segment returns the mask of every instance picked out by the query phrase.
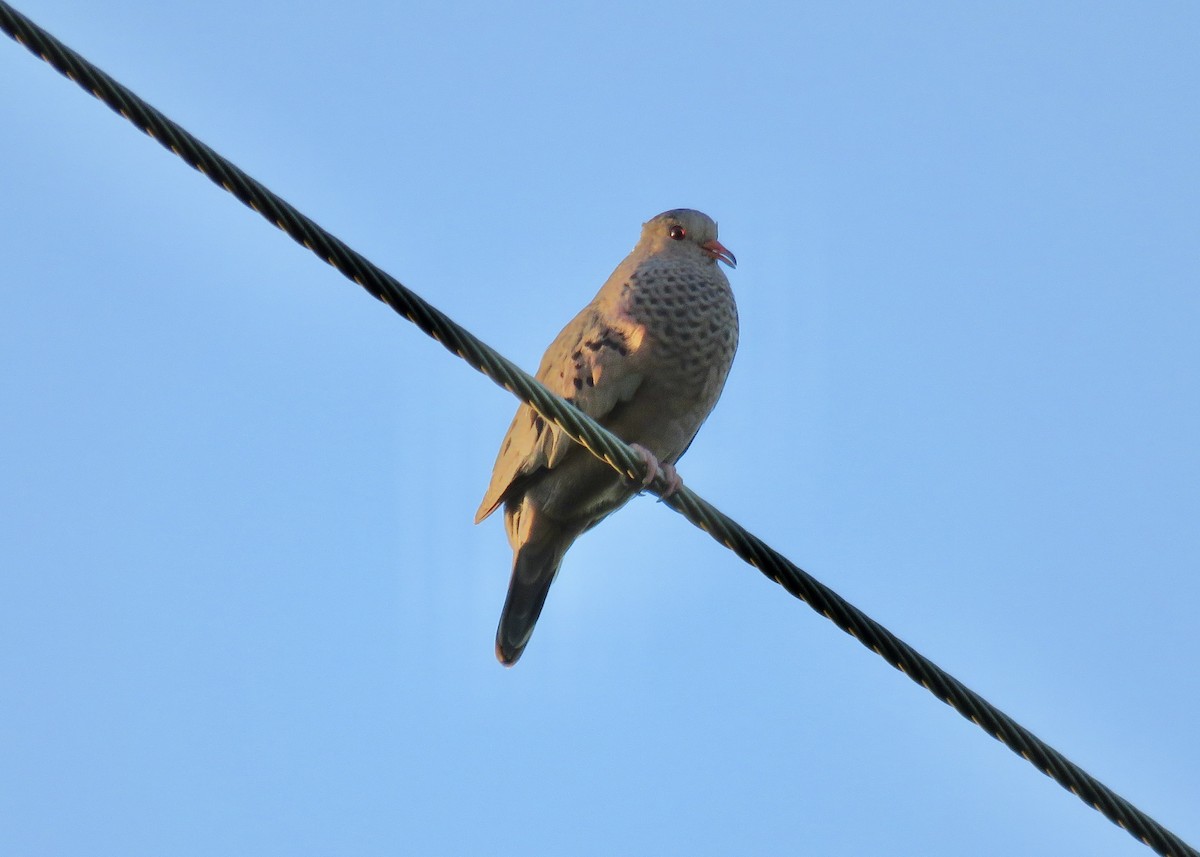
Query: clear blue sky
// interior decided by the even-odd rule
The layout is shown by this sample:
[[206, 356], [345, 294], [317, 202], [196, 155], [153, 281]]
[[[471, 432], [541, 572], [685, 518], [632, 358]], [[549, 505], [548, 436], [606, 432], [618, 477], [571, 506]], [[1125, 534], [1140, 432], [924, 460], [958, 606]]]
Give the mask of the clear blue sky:
[[[642, 221], [669, 207], [696, 206], [720, 220], [742, 316], [742, 346], [723, 399], [679, 469], [687, 483], [1193, 844], [1200, 844], [1200, 450], [1200, 9], [1193, 3], [1080, 3], [476, 4], [20, 0], [18, 7], [521, 364], [534, 368], [544, 347], [633, 245]], [[499, 520], [470, 523], [515, 401], [13, 43], [0, 43], [0, 471], [0, 840], [11, 855], [726, 855], [731, 854], [1144, 855], [1148, 850], [650, 497], [635, 501], [572, 549], [526, 657], [511, 671], [495, 663], [491, 644], [511, 562]]]

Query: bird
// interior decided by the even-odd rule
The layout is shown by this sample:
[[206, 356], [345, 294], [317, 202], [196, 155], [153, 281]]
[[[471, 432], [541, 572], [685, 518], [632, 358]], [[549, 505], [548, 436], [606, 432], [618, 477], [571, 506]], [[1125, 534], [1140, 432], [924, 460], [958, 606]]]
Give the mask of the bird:
[[717, 262], [736, 268], [736, 257], [717, 240], [717, 223], [703, 212], [675, 208], [644, 222], [638, 242], [589, 303], [562, 330], [542, 358], [536, 378], [632, 446], [647, 468], [641, 485], [623, 478], [528, 405], [521, 404], [500, 446], [489, 485], [474, 520], [478, 524], [503, 505], [506, 534], [513, 551], [513, 569], [496, 636], [496, 657], [504, 666], [514, 666], [527, 645], [567, 550], [582, 533], [594, 527], [661, 474], [666, 482], [665, 498], [683, 485], [673, 465], [684, 453], [721, 395], [737, 349], [739, 333], [737, 309], [729, 281]]

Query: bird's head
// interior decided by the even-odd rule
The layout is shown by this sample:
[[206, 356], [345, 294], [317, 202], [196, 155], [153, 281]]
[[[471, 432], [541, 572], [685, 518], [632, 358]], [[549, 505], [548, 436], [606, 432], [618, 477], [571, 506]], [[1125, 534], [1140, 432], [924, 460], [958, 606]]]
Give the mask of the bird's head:
[[722, 261], [732, 268], [736, 267], [736, 257], [717, 240], [717, 223], [702, 212], [690, 209], [675, 209], [658, 215], [644, 224], [640, 244], [648, 245], [647, 249], [652, 252], [683, 253], [701, 253], [713, 262]]

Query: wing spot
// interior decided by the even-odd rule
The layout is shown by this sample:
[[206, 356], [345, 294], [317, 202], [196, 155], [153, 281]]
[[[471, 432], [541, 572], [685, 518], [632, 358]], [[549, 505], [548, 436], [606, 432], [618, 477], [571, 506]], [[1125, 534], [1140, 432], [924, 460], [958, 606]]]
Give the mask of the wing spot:
[[591, 339], [584, 342], [583, 346], [593, 352], [597, 352], [604, 348], [609, 348], [615, 350], [622, 356], [626, 356], [630, 352], [623, 338], [609, 329], [604, 329], [598, 338]]

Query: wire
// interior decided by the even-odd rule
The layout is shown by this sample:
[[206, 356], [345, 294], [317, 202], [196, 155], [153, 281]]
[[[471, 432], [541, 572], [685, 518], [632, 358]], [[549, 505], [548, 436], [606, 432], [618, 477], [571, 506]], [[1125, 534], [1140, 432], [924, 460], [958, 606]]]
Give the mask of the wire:
[[[629, 479], [640, 479], [645, 465], [629, 446], [461, 326], [214, 151], [115, 80], [0, 0], [0, 26], [6, 33], [342, 273], [462, 359], [564, 429], [568, 435]], [[899, 670], [1159, 854], [1171, 857], [1200, 857], [1195, 849], [1116, 793], [830, 589], [685, 486], [665, 503]], [[667, 487], [660, 475], [650, 487], [659, 494]]]

